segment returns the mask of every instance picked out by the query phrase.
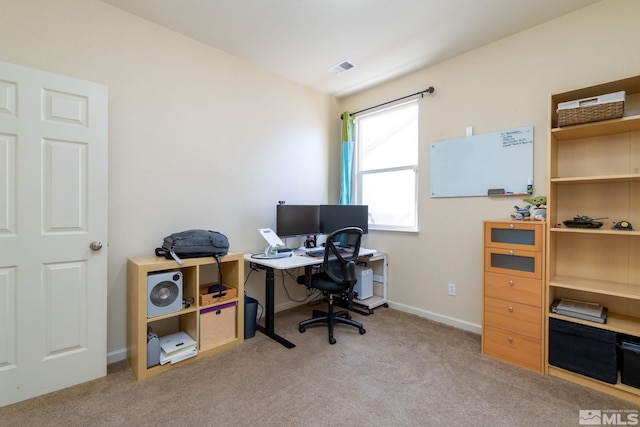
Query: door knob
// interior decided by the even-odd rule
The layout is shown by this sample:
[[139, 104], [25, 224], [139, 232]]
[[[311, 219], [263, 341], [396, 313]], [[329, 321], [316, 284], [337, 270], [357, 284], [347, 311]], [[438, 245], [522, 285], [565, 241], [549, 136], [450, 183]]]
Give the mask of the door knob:
[[102, 242], [96, 241], [94, 241], [90, 243], [90, 249], [94, 251], [100, 251], [103, 245]]

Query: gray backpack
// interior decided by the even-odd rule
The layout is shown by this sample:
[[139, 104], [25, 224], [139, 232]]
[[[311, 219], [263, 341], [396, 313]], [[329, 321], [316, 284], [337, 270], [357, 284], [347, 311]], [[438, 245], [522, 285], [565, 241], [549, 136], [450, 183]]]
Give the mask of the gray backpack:
[[158, 256], [163, 256], [169, 259], [175, 259], [181, 266], [183, 263], [182, 258], [216, 257], [215, 258], [228, 254], [229, 242], [225, 235], [216, 231], [194, 229], [175, 233], [165, 237], [161, 248], [156, 248], [155, 253]]

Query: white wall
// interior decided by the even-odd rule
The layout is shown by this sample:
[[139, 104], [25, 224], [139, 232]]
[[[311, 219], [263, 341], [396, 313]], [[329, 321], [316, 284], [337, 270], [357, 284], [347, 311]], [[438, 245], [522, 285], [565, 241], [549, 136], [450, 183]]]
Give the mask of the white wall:
[[[340, 101], [340, 110], [355, 111], [433, 86], [436, 92], [420, 101], [419, 206], [420, 233], [414, 234], [371, 232], [368, 245], [388, 252], [390, 281], [389, 294], [393, 306], [478, 332], [481, 323], [482, 249], [482, 219], [508, 219], [514, 211], [513, 206], [525, 204], [520, 197], [498, 198], [478, 197], [429, 199], [429, 143], [463, 137], [467, 126], [473, 126], [476, 135], [526, 125], [534, 125], [534, 195], [546, 195], [547, 163], [547, 124], [549, 94], [640, 73], [640, 2], [633, 0], [608, 0], [462, 55], [376, 88]], [[457, 297], [447, 296], [447, 283], [457, 283]]]
[[[152, 254], [165, 235], [188, 228], [207, 228], [221, 231], [229, 237], [232, 252], [249, 252], [262, 249], [265, 245], [256, 228], [275, 225], [275, 206], [278, 200], [302, 203], [325, 203], [327, 199], [327, 171], [329, 167], [329, 139], [341, 137], [331, 120], [339, 114], [331, 98], [265, 71], [234, 57], [95, 0], [0, 0], [0, 60], [103, 83], [109, 86], [109, 193], [108, 348], [113, 361], [126, 356], [126, 261], [128, 257]], [[246, 292], [262, 300], [264, 273], [253, 275]], [[278, 287], [277, 301], [286, 301], [282, 289]]]

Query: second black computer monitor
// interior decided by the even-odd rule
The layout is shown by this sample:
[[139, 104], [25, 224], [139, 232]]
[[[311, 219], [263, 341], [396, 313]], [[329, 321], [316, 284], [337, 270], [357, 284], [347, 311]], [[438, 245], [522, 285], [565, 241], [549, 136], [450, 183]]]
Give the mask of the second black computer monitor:
[[334, 231], [345, 227], [349, 227], [353, 226], [361, 228], [365, 234], [368, 233], [368, 205], [320, 205], [319, 209], [320, 233], [328, 235]]
[[291, 205], [283, 204], [277, 205], [276, 218], [276, 232], [280, 237], [305, 236], [320, 234], [329, 234], [334, 231], [345, 227], [354, 226], [361, 228], [365, 234], [368, 232], [368, 205]]

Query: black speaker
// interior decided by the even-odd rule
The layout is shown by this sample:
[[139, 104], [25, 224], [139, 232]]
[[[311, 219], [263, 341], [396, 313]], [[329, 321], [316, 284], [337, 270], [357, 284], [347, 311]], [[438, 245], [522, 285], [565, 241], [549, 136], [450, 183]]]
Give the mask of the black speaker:
[[181, 271], [166, 272], [148, 275], [147, 286], [147, 317], [150, 318], [178, 311], [182, 308], [182, 291], [183, 277]]

